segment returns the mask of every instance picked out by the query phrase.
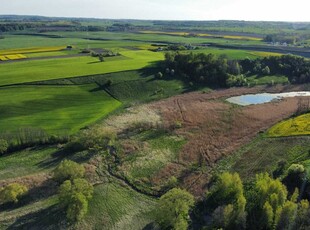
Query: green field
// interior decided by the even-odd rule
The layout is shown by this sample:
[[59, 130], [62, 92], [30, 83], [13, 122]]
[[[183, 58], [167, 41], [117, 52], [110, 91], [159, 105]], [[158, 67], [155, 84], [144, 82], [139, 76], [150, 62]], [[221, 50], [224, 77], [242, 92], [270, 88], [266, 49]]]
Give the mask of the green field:
[[282, 160], [287, 162], [287, 167], [294, 163], [299, 163], [309, 159], [310, 143], [310, 137], [293, 137], [271, 138], [258, 137], [249, 144], [240, 149], [239, 151], [225, 158], [218, 163], [217, 168], [217, 172], [228, 171], [238, 172], [244, 180], [250, 180], [254, 179], [256, 174], [263, 172], [267, 172], [272, 175], [272, 173], [277, 167], [278, 162]]
[[304, 135], [309, 135], [310, 133], [310, 113], [309, 113], [283, 121], [277, 124], [268, 130], [268, 136], [273, 137], [289, 136]]
[[163, 54], [149, 51], [123, 51], [121, 56], [106, 58], [106, 62], [99, 62], [97, 58], [89, 57], [80, 57], [61, 59], [38, 60], [32, 61], [27, 61], [15, 63], [0, 64], [0, 71], [4, 73], [0, 77], [0, 85], [6, 85], [29, 82], [63, 78], [87, 75], [100, 74], [116, 72], [140, 69], [144, 67], [152, 65], [155, 61], [163, 60]]
[[69, 51], [56, 51], [46, 52], [30, 53], [25, 54], [26, 57], [29, 58], [34, 58], [45, 57], [62, 56], [77, 54], [79, 52], [76, 50], [71, 50]]
[[[179, 65], [168, 66], [175, 69], [175, 74], [159, 62], [164, 60], [165, 52], [151, 52], [159, 47], [167, 47], [172, 44], [185, 46], [191, 44], [190, 48], [180, 53], [201, 53], [227, 56], [228, 60], [253, 59], [282, 54], [254, 51], [256, 45], [269, 50], [267, 44], [263, 40], [264, 34], [240, 34], [236, 33], [208, 35], [207, 30], [237, 31], [241, 28], [220, 27], [216, 28], [212, 23], [204, 29], [198, 24], [184, 34], [187, 27], [183, 22], [170, 22], [170, 26], [179, 23], [171, 32], [141, 33], [143, 26], [154, 26], [150, 31], [163, 30], [168, 26], [159, 24], [163, 22], [132, 21], [134, 28], [118, 28], [118, 20], [97, 21], [93, 19], [77, 21], [63, 19], [54, 32], [53, 20], [42, 22], [47, 30], [35, 28], [0, 33], [0, 55], [4, 56], [0, 62], [0, 139], [8, 140], [9, 150], [0, 157], [0, 186], [16, 181], [29, 187], [29, 192], [16, 204], [0, 204], [0, 229], [72, 229], [154, 230], [155, 212], [158, 199], [154, 197], [176, 187], [186, 189], [197, 196], [205, 194], [212, 176], [225, 171], [238, 172], [245, 182], [251, 182], [257, 173], [264, 172], [273, 173], [277, 168], [279, 161], [304, 164], [310, 176], [310, 145], [309, 114], [304, 115], [281, 122], [270, 129], [267, 133], [261, 134], [233, 153], [224, 145], [223, 158], [209, 165], [204, 162], [213, 162], [212, 149], [216, 151], [221, 148], [220, 144], [211, 146], [201, 138], [205, 126], [209, 126], [209, 120], [197, 123], [184, 119], [189, 110], [181, 95], [165, 108], [161, 104], [159, 109], [146, 103], [194, 91], [198, 94], [197, 102], [204, 106], [210, 105], [210, 113], [214, 110], [214, 117], [220, 124], [226, 121], [220, 110], [226, 111], [226, 103], [222, 105], [217, 97], [206, 95], [212, 86], [207, 84], [210, 76], [215, 78], [220, 69], [211, 72], [208, 66], [200, 65], [207, 71], [196, 81], [191, 78], [194, 71], [181, 77]], [[65, 212], [59, 204], [57, 192], [59, 186], [52, 177], [52, 170], [65, 158], [85, 165], [85, 177], [94, 187], [93, 197], [89, 202], [87, 215], [79, 223], [68, 224]], [[256, 76], [247, 76], [248, 86], [282, 84], [289, 82], [285, 76]], [[86, 140], [78, 135], [83, 128], [88, 130], [84, 133], [98, 135], [95, 146], [80, 152], [70, 149], [66, 142], [76, 145]], [[99, 53], [105, 49], [121, 54], [105, 58], [101, 63], [96, 56], [78, 54], [85, 48]], [[107, 129], [117, 132], [116, 139], [101, 147]], [[98, 25], [100, 32], [87, 31], [92, 27], [81, 27], [81, 25]], [[255, 28], [244, 27], [244, 31], [261, 31], [259, 22]], [[194, 153], [186, 156], [190, 143], [195, 144]], [[20, 54], [25, 55], [28, 59], [12, 61]], [[240, 113], [232, 113], [234, 119], [244, 116]], [[201, 67], [194, 60], [190, 68]], [[201, 228], [194, 220], [191, 228]], [[36, 142], [36, 132], [43, 137]], [[62, 28], [62, 23], [75, 26]], [[68, 45], [73, 46], [72, 50], [65, 50]], [[254, 50], [243, 50], [243, 45]], [[218, 131], [217, 127], [212, 130], [216, 136]], [[237, 47], [229, 49], [212, 47]], [[199, 185], [204, 186], [200, 193]], [[198, 48], [191, 51], [193, 45]], [[201, 34], [195, 37], [192, 33]]]
[[182, 51], [185, 53], [193, 52], [194, 53], [203, 53], [208, 54], [210, 53], [218, 56], [223, 55], [227, 56], [230, 59], [234, 59], [241, 60], [247, 58], [253, 59], [260, 58], [267, 56], [275, 55], [276, 56], [280, 54], [276, 53], [268, 53], [264, 52], [252, 51], [236, 49], [231, 49], [213, 48], [208, 48], [204, 49], [200, 49], [191, 51]]
[[90, 209], [84, 221], [79, 224], [78, 229], [116, 229], [123, 230], [132, 229], [142, 229], [151, 222], [155, 218], [151, 215], [156, 203], [156, 200], [144, 195], [138, 193], [115, 181], [112, 183], [108, 183], [96, 186], [95, 189], [93, 199], [89, 202]]
[[[109, 87], [107, 89], [112, 95], [123, 102], [132, 102], [130, 103], [139, 102], [145, 102], [158, 99], [164, 98], [178, 94], [183, 93], [186, 89], [186, 84], [181, 81], [176, 79], [164, 80], [154, 79], [154, 75], [138, 79], [126, 80], [113, 84]], [[111, 80], [114, 81], [114, 79]]]
[[[93, 198], [89, 204], [89, 210], [87, 215], [84, 220], [76, 225], [74, 229], [112, 229], [127, 230], [129, 225], [131, 229], [142, 229], [152, 222], [154, 220], [153, 211], [156, 204], [156, 200], [138, 193], [115, 181], [107, 183], [95, 187]], [[58, 195], [39, 200], [33, 203], [0, 212], [0, 229], [6, 229], [10, 228], [17, 229], [41, 229], [45, 228], [52, 229], [62, 229], [63, 225], [67, 223], [63, 217], [65, 214], [58, 208]]]
[[210, 37], [193, 37], [183, 36], [183, 33], [180, 35], [154, 34], [139, 33], [119, 32], [109, 32], [102, 31], [98, 32], [88, 32], [88, 36], [86, 32], [59, 32], [47, 33], [53, 35], [57, 35], [65, 37], [69, 37], [77, 39], [80, 38], [104, 39], [111, 40], [126, 40], [154, 43], [164, 42], [165, 43], [169, 42], [172, 43], [186, 43], [186, 44], [215, 42], [219, 44], [265, 44], [261, 41], [248, 41], [237, 39], [214, 38]]
[[0, 166], [0, 180], [30, 175], [36, 173], [45, 171], [49, 168], [45, 168], [39, 165], [46, 160], [52, 158], [52, 154], [58, 150], [55, 148], [47, 148], [45, 149], [29, 149], [12, 154], [1, 157]]
[[114, 99], [102, 90], [98, 90], [98, 86], [94, 84], [89, 85], [75, 86], [38, 86], [8, 87], [0, 89], [0, 107], [2, 112], [0, 116], [1, 123], [0, 130], [2, 132], [15, 131], [22, 127], [41, 128], [45, 130], [50, 134], [70, 134], [77, 131], [81, 128], [92, 123], [108, 114], [120, 106], [122, 103]]
[[288, 83], [288, 78], [285, 76], [262, 76], [254, 75], [246, 78], [248, 83], [250, 83], [252, 85], [269, 85], [280, 84], [284, 84]]
[[41, 229], [49, 227], [58, 228], [60, 227], [58, 223], [61, 222], [61, 218], [63, 213], [57, 209], [58, 198], [57, 196], [53, 196], [48, 198], [39, 200], [32, 203], [27, 204], [20, 207], [15, 207], [14, 209], [10, 209], [0, 212], [0, 229], [11, 229], [9, 228], [16, 229]]

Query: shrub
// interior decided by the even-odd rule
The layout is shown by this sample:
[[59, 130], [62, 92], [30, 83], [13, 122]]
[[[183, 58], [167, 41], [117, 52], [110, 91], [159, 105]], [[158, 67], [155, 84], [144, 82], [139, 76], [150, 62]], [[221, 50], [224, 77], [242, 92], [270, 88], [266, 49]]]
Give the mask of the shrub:
[[90, 53], [92, 57], [98, 57], [100, 55], [98, 53], [91, 51]]
[[175, 121], [174, 126], [176, 129], [182, 128], [182, 122], [180, 121]]
[[53, 173], [54, 175], [54, 179], [60, 182], [67, 180], [72, 180], [78, 178], [84, 177], [85, 171], [85, 167], [75, 162], [68, 160], [64, 160], [54, 169]]
[[112, 80], [110, 79], [108, 79], [105, 84], [105, 87], [108, 87], [112, 85]]
[[300, 164], [292, 164], [288, 169], [288, 174], [292, 175], [293, 174], [295, 175], [303, 173], [305, 170], [304, 166]]
[[103, 62], [104, 60], [104, 58], [102, 54], [99, 54], [98, 58], [100, 62]]
[[266, 67], [262, 69], [262, 74], [266, 75], [270, 75], [270, 69], [267, 65]]
[[74, 137], [72, 139], [65, 147], [66, 152], [67, 151], [72, 151], [74, 152], [86, 150], [106, 150], [109, 146], [113, 146], [116, 138], [116, 134], [114, 130], [103, 127], [98, 125], [90, 129], [84, 130]]
[[13, 183], [6, 186], [0, 190], [0, 203], [5, 203], [12, 202], [17, 203], [19, 198], [25, 195], [28, 191], [27, 187], [23, 185], [21, 185], [17, 183]]
[[7, 150], [9, 146], [8, 142], [6, 140], [0, 139], [0, 154], [4, 154]]
[[159, 71], [156, 75], [156, 77], [160, 79], [163, 78], [163, 74], [160, 72]]
[[174, 176], [171, 177], [167, 180], [166, 185], [165, 187], [169, 189], [171, 189], [177, 187], [178, 183], [178, 179]]

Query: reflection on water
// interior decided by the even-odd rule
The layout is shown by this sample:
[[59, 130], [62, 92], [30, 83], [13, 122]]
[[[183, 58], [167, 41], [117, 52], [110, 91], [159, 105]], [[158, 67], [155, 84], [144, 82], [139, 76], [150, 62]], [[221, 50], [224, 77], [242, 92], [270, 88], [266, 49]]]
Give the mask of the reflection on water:
[[310, 96], [310, 92], [308, 91], [301, 91], [299, 92], [279, 93], [273, 93], [275, 94], [270, 93], [252, 94], [243, 95], [229, 98], [227, 100], [228, 102], [240, 105], [247, 106], [245, 105], [260, 104], [267, 103], [272, 101], [273, 100], [279, 100], [286, 97], [305, 96]]

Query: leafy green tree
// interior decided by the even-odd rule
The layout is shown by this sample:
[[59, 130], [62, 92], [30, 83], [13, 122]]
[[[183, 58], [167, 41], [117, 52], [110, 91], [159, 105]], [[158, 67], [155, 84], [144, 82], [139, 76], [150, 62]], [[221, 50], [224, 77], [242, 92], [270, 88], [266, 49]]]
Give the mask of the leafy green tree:
[[310, 213], [310, 208], [309, 201], [307, 200], [301, 200], [298, 204], [297, 216], [296, 217], [294, 229], [310, 229], [310, 217], [309, 219]]
[[253, 217], [253, 219], [251, 219], [249, 224], [252, 225], [258, 226], [259, 228], [272, 229], [276, 226], [281, 217], [282, 207], [287, 201], [287, 197], [288, 193], [285, 185], [281, 183], [280, 179], [273, 179], [266, 173], [264, 174], [260, 174], [256, 175], [256, 180], [255, 180], [253, 197], [251, 199], [253, 204], [248, 205], [251, 207], [249, 211], [249, 215]]
[[62, 185], [60, 186], [59, 191], [59, 198], [61, 202], [64, 206], [67, 206], [71, 196], [73, 194], [79, 193], [83, 195], [89, 200], [92, 198], [93, 190], [93, 186], [89, 184], [89, 182], [88, 181], [84, 179], [78, 178], [79, 179], [74, 179], [72, 182], [69, 180], [64, 181]]
[[23, 185], [21, 185], [17, 183], [13, 183], [6, 186], [0, 190], [0, 203], [5, 203], [12, 202], [17, 203], [19, 198], [25, 195], [28, 191], [27, 187]]
[[88, 210], [88, 202], [84, 195], [83, 195], [80, 193], [75, 193], [77, 194], [73, 194], [70, 199], [70, 203], [68, 205], [66, 213], [67, 218], [72, 222], [77, 222], [81, 220], [86, 214]]
[[303, 165], [299, 164], [292, 164], [288, 169], [288, 174], [300, 174], [305, 172], [305, 169]]
[[295, 188], [300, 188], [302, 185], [307, 179], [306, 180], [307, 175], [306, 175], [307, 173], [303, 165], [299, 164], [293, 164], [288, 168], [287, 173], [288, 174], [284, 177], [282, 181], [286, 186], [289, 192], [291, 193], [293, 192]]
[[77, 163], [73, 161], [69, 160], [64, 160], [54, 169], [53, 173], [54, 175], [54, 179], [60, 182], [62, 182], [69, 179], [72, 180], [78, 178], [84, 177], [85, 171], [85, 170], [84, 166]]
[[229, 73], [230, 73], [234, 75], [240, 75], [241, 73], [241, 68], [239, 62], [235, 60], [228, 62], [229, 68]]
[[7, 150], [9, 146], [8, 142], [6, 140], [0, 139], [0, 154], [4, 154]]
[[275, 227], [280, 230], [283, 229], [293, 229], [293, 227], [295, 224], [296, 217], [298, 206], [297, 204], [291, 201], [288, 201], [284, 203], [283, 207], [280, 208], [278, 212], [279, 212], [278, 220], [277, 218], [275, 221], [277, 226]]
[[268, 228], [271, 229], [273, 228], [274, 220], [274, 215], [275, 217], [274, 211], [272, 207], [269, 203], [268, 201], [264, 204], [263, 209], [263, 215], [262, 220], [264, 224], [265, 222], [265, 226]]
[[163, 78], [163, 74], [160, 72], [159, 71], [156, 75], [156, 77], [160, 79]]
[[240, 176], [236, 173], [222, 173], [218, 178], [214, 186], [210, 190], [207, 194], [206, 199], [206, 205], [212, 207], [217, 207], [214, 212], [213, 216], [217, 216], [217, 218], [214, 218], [214, 226], [221, 228], [244, 228], [246, 220], [246, 214], [245, 210], [246, 200], [244, 195], [243, 186]]
[[267, 66], [262, 69], [262, 74], [266, 75], [270, 75], [270, 70], [269, 66]]
[[158, 206], [156, 210], [156, 221], [160, 224], [163, 229], [167, 229], [170, 228], [180, 230], [186, 230], [188, 226], [189, 216], [189, 210], [193, 207], [194, 203], [194, 198], [191, 194], [184, 190], [178, 188], [174, 188], [162, 196], [158, 202]]
[[283, 205], [285, 202], [287, 198], [287, 193], [288, 195], [285, 185], [283, 185], [279, 179], [273, 179], [266, 173], [264, 174], [258, 174], [256, 177], [255, 187], [258, 192], [259, 198], [258, 196], [259, 207], [263, 207], [267, 200], [270, 204], [274, 204], [273, 208], [276, 208], [276, 206]]
[[92, 198], [93, 190], [93, 186], [90, 184], [84, 179], [79, 178], [77, 179], [72, 180], [74, 181], [67, 180], [60, 186], [59, 191], [59, 201], [61, 206], [66, 209], [67, 217], [71, 222], [79, 221], [84, 217], [87, 212], [88, 206], [88, 201]]
[[100, 62], [104, 62], [104, 58], [102, 54], [100, 54], [99, 53], [98, 58]]

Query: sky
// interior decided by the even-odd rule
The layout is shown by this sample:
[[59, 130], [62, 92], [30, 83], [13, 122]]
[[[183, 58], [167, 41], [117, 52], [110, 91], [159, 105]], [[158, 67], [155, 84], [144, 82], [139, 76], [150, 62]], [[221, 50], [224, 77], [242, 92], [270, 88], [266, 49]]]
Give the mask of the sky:
[[145, 19], [168, 20], [238, 20], [261, 21], [305, 21], [310, 22], [310, 0], [296, 0], [292, 1], [284, 0], [194, 0], [0, 0], [0, 15], [14, 14], [21, 15], [33, 15], [65, 17], [79, 17], [98, 18], [121, 19]]

